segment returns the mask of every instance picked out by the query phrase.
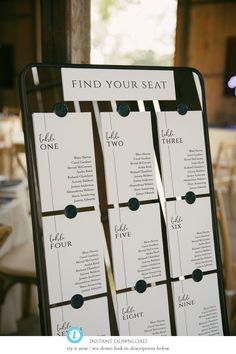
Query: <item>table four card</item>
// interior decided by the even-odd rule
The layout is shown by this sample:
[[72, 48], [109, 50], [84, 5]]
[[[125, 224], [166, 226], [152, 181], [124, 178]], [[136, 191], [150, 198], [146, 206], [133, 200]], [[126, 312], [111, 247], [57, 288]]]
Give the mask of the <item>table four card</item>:
[[102, 225], [100, 221], [100, 213], [96, 211], [78, 213], [75, 218], [69, 219], [62, 215], [43, 217], [43, 228], [46, 263], [50, 304], [66, 301], [70, 300], [74, 294], [79, 294], [85, 297], [105, 293], [107, 289], [105, 272], [103, 248], [103, 237], [105, 237]]
[[33, 113], [33, 119], [34, 133], [38, 172], [42, 212], [58, 210], [63, 210], [69, 203], [79, 208], [84, 207], [98, 205], [98, 197], [96, 171], [93, 138], [91, 117], [91, 113], [69, 113], [64, 117], [59, 117], [52, 113]]

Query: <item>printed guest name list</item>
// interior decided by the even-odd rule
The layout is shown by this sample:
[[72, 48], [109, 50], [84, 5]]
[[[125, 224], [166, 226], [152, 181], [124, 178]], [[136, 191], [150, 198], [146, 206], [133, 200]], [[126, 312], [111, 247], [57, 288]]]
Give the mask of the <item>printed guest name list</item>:
[[62, 210], [68, 205], [74, 205], [79, 208], [80, 207], [94, 206], [98, 204], [98, 197], [96, 173], [94, 149], [91, 117], [91, 113], [69, 113], [63, 118], [59, 117], [52, 113], [33, 113], [34, 134], [36, 153], [42, 209], [43, 212], [57, 210]]

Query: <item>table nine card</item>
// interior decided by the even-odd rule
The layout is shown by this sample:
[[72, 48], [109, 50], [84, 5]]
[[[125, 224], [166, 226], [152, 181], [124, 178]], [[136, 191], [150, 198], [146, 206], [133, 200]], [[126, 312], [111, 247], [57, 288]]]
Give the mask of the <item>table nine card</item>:
[[108, 199], [109, 204], [128, 202], [130, 198], [134, 197], [140, 200], [146, 200], [157, 199], [157, 192], [155, 176], [154, 151], [152, 137], [152, 132], [150, 112], [131, 112], [127, 117], [123, 117], [116, 113], [101, 113], [103, 141], [103, 148], [105, 163], [105, 169], [107, 189]]
[[59, 117], [52, 113], [33, 113], [33, 119], [35, 144], [42, 209], [42, 212], [58, 210], [63, 210], [69, 203], [78, 207], [84, 207], [98, 205], [98, 197], [94, 149], [91, 117], [91, 113], [69, 113], [64, 117]]
[[[67, 330], [71, 327], [77, 327], [82, 329], [84, 335], [89, 336], [110, 336], [110, 329], [107, 297], [102, 297], [96, 299], [86, 300], [81, 308], [75, 309], [70, 305], [62, 306], [50, 309], [52, 331], [52, 335], [57, 336], [66, 336]], [[95, 320], [100, 319], [102, 320]]]
[[116, 288], [117, 290], [132, 287], [134, 287], [138, 280], [144, 280], [149, 283], [165, 280], [166, 276], [165, 271], [163, 247], [159, 204], [153, 204], [141, 205], [138, 210], [132, 212], [128, 207], [109, 209], [109, 220], [111, 239], [113, 266]]
[[183, 281], [177, 281], [172, 284], [175, 313], [177, 336], [216, 336], [223, 335], [220, 303], [219, 300], [219, 294], [217, 276], [214, 272], [213, 274], [205, 275], [200, 282], [196, 282], [192, 279], [188, 279]]
[[214, 241], [212, 226], [211, 204], [209, 196], [204, 198], [197, 198], [193, 204], [189, 204], [184, 200], [170, 201], [166, 203], [167, 217], [167, 228], [171, 271], [171, 277], [177, 277], [184, 275], [192, 274], [193, 270], [197, 268], [201, 269], [203, 271], [207, 271], [216, 269]]
[[209, 193], [208, 178], [205, 143], [204, 137], [202, 113], [199, 111], [188, 111], [185, 115], [181, 115], [177, 112], [161, 112], [157, 113], [157, 118], [159, 141], [165, 197], [183, 196], [190, 190], [197, 194], [202, 194]]
[[166, 336], [171, 335], [169, 314], [168, 305], [167, 290], [166, 285], [161, 285], [147, 288], [145, 292], [141, 294], [135, 291], [123, 293], [117, 295], [119, 322], [119, 331], [121, 336], [128, 336], [126, 335], [135, 336]]
[[100, 214], [96, 211], [78, 213], [75, 218], [69, 219], [62, 215], [43, 217], [43, 224], [44, 242], [48, 283], [49, 297], [50, 304], [66, 301], [70, 300], [74, 294], [80, 294], [84, 297], [104, 293], [106, 292], [106, 282], [103, 251], [103, 241], [104, 233], [102, 225], [100, 221]]

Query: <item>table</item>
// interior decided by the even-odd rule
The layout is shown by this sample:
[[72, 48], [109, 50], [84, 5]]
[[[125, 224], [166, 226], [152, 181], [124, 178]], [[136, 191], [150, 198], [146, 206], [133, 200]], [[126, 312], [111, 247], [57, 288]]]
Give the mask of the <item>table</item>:
[[[9, 225], [13, 227], [13, 231], [0, 251], [0, 257], [4, 255], [13, 248], [27, 242], [32, 242], [32, 232], [30, 218], [26, 205], [25, 196], [24, 194], [1, 206], [0, 207], [0, 222]], [[17, 284], [11, 288], [1, 309], [1, 334], [15, 333], [17, 330], [17, 321], [22, 315], [22, 284]], [[37, 298], [36, 287], [34, 287], [32, 296], [31, 297], [32, 301], [30, 309], [30, 312], [37, 313]]]
[[14, 143], [23, 143], [24, 141], [23, 134], [20, 117], [16, 116], [12, 116], [8, 118], [4, 118], [0, 113], [0, 174], [4, 174], [10, 177], [13, 173], [13, 154], [12, 147]]
[[236, 129], [228, 128], [224, 128], [210, 127], [209, 130], [210, 147], [211, 153], [212, 162], [215, 162], [216, 157], [219, 150], [220, 144], [223, 142], [236, 141]]

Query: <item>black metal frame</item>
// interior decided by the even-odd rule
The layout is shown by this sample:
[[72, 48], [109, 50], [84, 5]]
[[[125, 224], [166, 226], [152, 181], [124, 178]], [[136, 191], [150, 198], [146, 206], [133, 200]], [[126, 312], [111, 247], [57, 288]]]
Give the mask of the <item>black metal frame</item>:
[[[170, 67], [136, 66], [104, 65], [78, 65], [60, 64], [56, 65], [38, 64], [31, 64], [22, 71], [19, 82], [21, 104], [23, 115], [23, 125], [25, 140], [30, 196], [35, 255], [38, 284], [39, 306], [40, 310], [41, 326], [42, 335], [51, 335], [50, 317], [49, 310], [48, 292], [46, 278], [45, 256], [43, 246], [43, 237], [41, 223], [41, 211], [39, 203], [39, 196], [37, 178], [37, 169], [34, 148], [34, 144], [32, 132], [30, 127], [31, 117], [31, 113], [28, 106], [28, 93], [42, 89], [46, 89], [51, 86], [56, 85], [60, 86], [61, 82], [55, 81], [53, 84], [45, 83], [41, 86], [33, 87], [28, 90], [26, 88], [26, 81], [28, 72], [34, 67], [42, 69], [81, 68], [100, 69], [147, 70], [172, 70], [179, 81], [186, 76], [195, 72], [199, 77], [201, 86], [203, 107], [199, 107], [199, 102], [195, 103], [198, 110], [202, 110], [203, 120], [204, 134], [206, 149], [208, 174], [209, 180], [209, 193], [211, 201], [214, 241], [215, 245], [219, 291], [224, 335], [229, 335], [225, 297], [223, 282], [223, 278], [220, 249], [217, 221], [212, 169], [208, 131], [206, 106], [203, 79], [198, 71], [192, 68]], [[173, 110], [173, 102], [165, 101], [160, 104], [161, 110]], [[175, 325], [172, 324], [172, 334], [175, 335], [176, 333]], [[162, 215], [162, 231], [165, 227]], [[181, 97], [177, 98], [174, 104], [179, 101]], [[196, 94], [194, 100], [198, 100]], [[168, 261], [165, 256], [165, 262], [168, 263]], [[174, 311], [170, 308], [170, 313]], [[168, 248], [165, 253], [168, 254]]]

